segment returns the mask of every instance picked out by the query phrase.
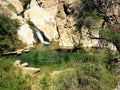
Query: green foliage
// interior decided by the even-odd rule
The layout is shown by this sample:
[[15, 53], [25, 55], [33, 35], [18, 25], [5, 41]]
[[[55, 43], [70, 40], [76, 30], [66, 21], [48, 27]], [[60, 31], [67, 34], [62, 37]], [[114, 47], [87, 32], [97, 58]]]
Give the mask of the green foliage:
[[77, 22], [78, 22], [77, 27], [78, 27], [82, 28], [80, 27], [85, 26], [89, 29], [95, 24], [93, 23], [95, 23], [101, 19], [101, 17], [99, 13], [95, 10], [91, 11], [84, 11], [84, 10], [80, 12], [79, 18]]
[[54, 76], [46, 76], [41, 80], [40, 81], [39, 86], [40, 84], [40, 89], [45, 90], [113, 90], [113, 88], [114, 88], [116, 84], [116, 80], [114, 75], [113, 75], [105, 68], [101, 65], [91, 63], [87, 62], [88, 63], [72, 63], [76, 67], [72, 67], [72, 69], [68, 71], [62, 70], [64, 71]]
[[0, 58], [0, 90], [3, 90], [1, 89], [6, 90], [29, 90], [30, 88], [30, 83], [28, 79], [25, 79], [25, 77], [21, 76], [21, 70], [20, 69], [16, 69], [13, 65], [13, 61], [12, 63], [11, 61], [7, 59], [7, 60], [3, 58], [4, 59]]
[[[81, 51], [75, 52], [71, 52], [59, 51], [59, 52], [49, 48], [50, 47], [42, 46], [43, 47], [39, 46], [38, 47], [30, 52], [24, 54], [16, 58], [24, 61], [22, 62], [26, 62], [26, 61], [32, 64], [33, 65], [41, 68], [41, 72], [40, 76], [42, 76], [39, 82], [39, 87], [37, 87], [41, 90], [111, 90], [115, 87], [116, 83], [115, 73], [116, 69], [114, 65], [115, 61], [114, 57], [114, 53], [108, 50], [96, 51], [95, 50], [88, 52], [80, 50]], [[61, 73], [53, 75], [50, 74], [54, 71], [54, 70]], [[70, 70], [67, 70], [68, 69]]]
[[120, 52], [120, 33], [115, 31], [116, 30], [111, 30], [107, 28], [103, 28], [105, 29], [101, 29], [100, 32], [101, 37], [108, 41], [113, 43], [116, 47], [119, 52]]
[[100, 65], [96, 65], [91, 63], [81, 63], [81, 64], [79, 63], [78, 65], [74, 65], [76, 66], [75, 69], [76, 67], [75, 71], [69, 71], [59, 74], [55, 80], [56, 83], [54, 84], [55, 86], [54, 85], [55, 89], [53, 90], [73, 90], [71, 89], [78, 90], [112, 90], [114, 87], [116, 83], [115, 78], [113, 75], [108, 72], [105, 68]]
[[11, 51], [15, 50], [16, 48], [20, 48], [20, 44], [22, 46], [21, 42], [17, 39], [17, 30], [20, 25], [18, 21], [19, 20], [13, 19], [15, 20], [11, 19], [9, 19], [11, 18], [7, 16], [2, 14], [1, 16], [0, 14], [0, 24], [1, 22], [0, 27], [0, 52]]
[[106, 29], [102, 29], [100, 33], [102, 37], [109, 41], [120, 40], [120, 34], [114, 30], [112, 30], [105, 28]]

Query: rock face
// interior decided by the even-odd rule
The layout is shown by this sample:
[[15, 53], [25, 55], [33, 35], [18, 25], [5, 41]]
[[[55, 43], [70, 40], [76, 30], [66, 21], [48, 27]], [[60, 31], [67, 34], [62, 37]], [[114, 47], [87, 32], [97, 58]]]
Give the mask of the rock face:
[[43, 8], [49, 8], [55, 6], [59, 3], [59, 0], [37, 0], [38, 5]]
[[0, 14], [2, 14], [11, 15], [13, 12], [9, 10], [7, 6], [8, 4], [7, 3], [0, 0]]
[[107, 15], [110, 19], [112, 24], [116, 29], [117, 32], [120, 32], [120, 24], [119, 26], [120, 22], [120, 0], [113, 0], [111, 7], [110, 6], [107, 10]]
[[76, 34], [78, 33], [74, 34], [73, 34], [71, 30], [68, 25], [67, 26], [66, 20], [62, 20], [58, 18], [57, 17], [57, 22], [58, 30], [60, 35], [59, 42], [59, 46], [63, 47], [64, 48], [74, 48], [75, 45], [79, 44], [80, 36], [78, 35]]
[[7, 2], [12, 4], [15, 8], [17, 12], [17, 14], [21, 13], [23, 11], [23, 7], [22, 3], [18, 0], [7, 0]]
[[[53, 13], [53, 16], [51, 13], [52, 11], [49, 12], [49, 10], [44, 9], [40, 7], [39, 6], [36, 1], [37, 0], [32, 0], [30, 6], [32, 7], [30, 9], [25, 12], [25, 18], [28, 19], [33, 22], [33, 24], [41, 30], [45, 35], [49, 41], [54, 40], [55, 40], [59, 37], [58, 34], [57, 30], [56, 21]], [[57, 13], [57, 11], [54, 12]], [[56, 11], [56, 8], [55, 9]]]
[[[19, 20], [21, 24], [21, 26], [18, 30], [18, 38], [24, 43], [28, 45], [33, 44], [36, 42], [34, 36], [34, 34], [32, 30], [28, 24], [27, 21], [31, 21], [44, 35], [50, 41], [55, 41], [59, 42], [59, 46], [69, 48], [67, 47], [73, 48], [79, 46], [82, 42], [83, 47], [94, 47], [103, 46], [111, 48], [114, 48], [112, 44], [107, 43], [103, 44], [103, 41], [101, 44], [101, 40], [91, 38], [89, 34], [89, 29], [83, 26], [82, 28], [77, 27], [77, 22], [78, 18], [76, 18], [79, 14], [80, 5], [81, 1], [79, 0], [31, 0], [30, 3], [30, 8], [26, 8], [28, 9], [26, 11], [24, 7], [25, 4], [26, 3], [22, 3], [18, 0], [7, 0], [8, 3], [6, 3], [2, 1], [0, 1], [0, 11], [5, 13], [7, 14], [11, 14], [11, 17]], [[114, 26], [118, 28], [117, 30], [119, 33], [120, 28], [119, 24], [120, 23], [116, 24], [116, 19], [117, 17], [117, 22], [120, 22], [119, 7], [119, 0], [114, 0], [113, 5], [107, 11], [107, 16], [109, 16]], [[101, 26], [102, 22], [97, 22], [93, 27], [91, 30], [91, 34], [99, 38], [99, 32], [98, 28]], [[4, 6], [10, 5], [8, 4], [12, 4], [16, 10], [18, 12], [16, 13]], [[17, 16], [17, 15], [21, 13], [22, 11], [23, 17]], [[80, 31], [81, 29], [81, 33], [76, 31]], [[23, 9], [24, 8], [24, 11]]]
[[[81, 42], [83, 45], [83, 47], [99, 47], [100, 46], [99, 43], [99, 39], [92, 39], [88, 36], [91, 36], [89, 35], [89, 31], [88, 28], [84, 27], [82, 27], [82, 31], [81, 34], [82, 32], [82, 37]], [[94, 35], [99, 38], [99, 31], [97, 31], [96, 30], [96, 34], [93, 34], [94, 33], [95, 33], [93, 30], [91, 33]]]
[[34, 44], [35, 42], [33, 31], [29, 26], [28, 24], [23, 24], [19, 29], [17, 35], [18, 33], [18, 39], [20, 40], [24, 43], [28, 45]]

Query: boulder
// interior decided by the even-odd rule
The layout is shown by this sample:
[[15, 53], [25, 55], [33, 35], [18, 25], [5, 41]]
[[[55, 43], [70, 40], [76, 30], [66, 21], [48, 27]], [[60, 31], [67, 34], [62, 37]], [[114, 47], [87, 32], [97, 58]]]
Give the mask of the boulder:
[[26, 63], [26, 62], [21, 64], [21, 60], [16, 60], [13, 64], [15, 67], [22, 70], [22, 74], [25, 75], [30, 74], [28, 75], [32, 75], [40, 71], [40, 69], [39, 68], [29, 67], [28, 68], [28, 63]]
[[61, 30], [63, 29], [59, 30], [60, 36], [59, 42], [59, 46], [64, 47], [68, 48], [67, 47], [73, 48], [74, 46], [74, 42], [71, 34], [67, 29], [65, 30], [66, 29]]
[[22, 3], [18, 0], [7, 0], [7, 2], [12, 4], [15, 8], [17, 12], [17, 14], [19, 14], [23, 11], [23, 7]]
[[20, 40], [24, 43], [28, 45], [35, 43], [34, 35], [33, 31], [29, 26], [28, 24], [25, 24], [21, 25], [21, 26], [18, 31], [17, 33], [19, 41]]
[[37, 0], [38, 5], [41, 7], [45, 8], [49, 8], [53, 6], [56, 6], [58, 4], [59, 0]]
[[10, 16], [14, 13], [10, 10], [9, 9], [7, 6], [8, 4], [5, 2], [0, 0], [0, 14], [4, 14]]
[[[31, 3], [31, 8], [29, 10], [25, 11], [25, 19], [27, 19], [31, 21], [36, 27], [42, 31], [49, 41], [54, 40], [56, 40], [59, 36], [57, 30], [56, 21], [54, 15], [56, 14], [52, 15], [50, 10], [50, 13], [49, 10], [44, 9], [40, 7], [34, 3], [32, 5]], [[35, 5], [37, 6], [34, 6]]]

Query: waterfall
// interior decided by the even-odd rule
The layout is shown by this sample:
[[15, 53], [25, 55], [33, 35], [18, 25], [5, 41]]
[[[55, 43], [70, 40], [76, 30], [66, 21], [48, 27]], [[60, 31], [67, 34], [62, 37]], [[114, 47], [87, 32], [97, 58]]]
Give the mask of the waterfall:
[[37, 28], [35, 31], [35, 32], [37, 36], [41, 43], [46, 44], [47, 45], [51, 43], [44, 41], [43, 37], [41, 33]]
[[30, 4], [26, 4], [28, 5], [25, 5], [25, 8], [24, 6], [25, 10], [31, 9], [30, 8]]

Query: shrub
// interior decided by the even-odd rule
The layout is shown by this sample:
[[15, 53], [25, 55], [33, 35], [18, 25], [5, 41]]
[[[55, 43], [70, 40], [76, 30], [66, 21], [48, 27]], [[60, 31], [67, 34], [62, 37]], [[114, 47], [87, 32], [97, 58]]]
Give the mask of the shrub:
[[21, 70], [17, 69], [13, 66], [13, 62], [12, 62], [9, 60], [4, 59], [0, 58], [0, 88], [3, 88], [3, 90], [29, 90], [30, 88], [30, 84], [29, 80], [22, 76], [21, 75]]
[[102, 29], [101, 28], [100, 33], [101, 37], [108, 41], [108, 42], [112, 42], [116, 47], [119, 52], [120, 52], [120, 36], [119, 32], [117, 32], [114, 30], [110, 30], [110, 29], [106, 27]]
[[88, 11], [82, 10], [84, 11], [80, 11], [80, 13], [77, 23], [77, 27], [82, 28], [80, 27], [85, 26], [89, 29], [94, 25], [94, 23], [98, 22], [101, 18], [101, 16], [96, 10]]
[[11, 19], [9, 19], [11, 18], [3, 14], [1, 15], [0, 16], [0, 53], [3, 52], [8, 51], [12, 51], [16, 49], [16, 48], [20, 48], [20, 45], [22, 48], [21, 40], [20, 42], [17, 38], [16, 32], [17, 34], [17, 30], [20, 25], [18, 21], [19, 20], [13, 19], [15, 20]]
[[54, 85], [53, 85], [55, 89], [53, 90], [74, 90], [72, 89], [77, 90], [111, 90], [115, 87], [116, 83], [116, 80], [114, 76], [106, 69], [102, 66], [101, 65], [97, 65], [90, 63], [82, 63], [74, 66], [76, 67], [75, 71], [67, 71], [66, 73], [66, 71], [58, 75], [54, 82]]
[[[114, 68], [115, 70], [114, 62], [114, 58], [113, 54], [109, 51], [110, 52], [106, 51], [96, 52], [94, 51], [90, 53], [80, 53], [82, 52], [68, 54], [67, 59], [68, 57], [68, 63], [64, 65], [69, 65], [65, 68], [69, 68], [69, 70], [63, 69], [62, 72], [60, 71], [61, 72], [52, 76], [51, 75], [45, 75], [40, 81], [39, 86], [40, 86], [39, 88], [43, 90], [111, 90], [115, 87], [116, 83], [115, 71], [114, 73], [113, 70]], [[65, 57], [64, 59], [66, 59]]]

